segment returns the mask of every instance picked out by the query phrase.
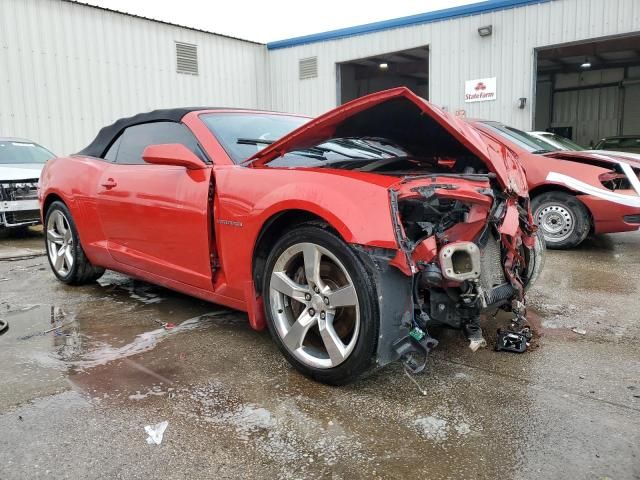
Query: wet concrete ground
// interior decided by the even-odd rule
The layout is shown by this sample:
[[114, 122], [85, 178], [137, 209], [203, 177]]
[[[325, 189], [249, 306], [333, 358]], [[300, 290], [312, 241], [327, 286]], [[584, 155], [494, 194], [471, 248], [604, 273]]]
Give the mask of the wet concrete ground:
[[[506, 479], [555, 478], [640, 479], [640, 233], [602, 236], [588, 241], [577, 251], [548, 253], [546, 269], [530, 296], [531, 320], [538, 333], [533, 349], [524, 354], [498, 353], [489, 348], [472, 354], [456, 331], [438, 332], [441, 342], [430, 359], [427, 374], [417, 379], [428, 393], [423, 397], [396, 364], [348, 387], [333, 388], [311, 382], [290, 368], [265, 332], [251, 331], [243, 315], [109, 272], [96, 285], [70, 288], [56, 281], [49, 270], [39, 233], [33, 232], [24, 238], [0, 239], [0, 316], [9, 320], [10, 329], [0, 340], [0, 478], [430, 478], [497, 478]], [[144, 426], [169, 421], [161, 446], [147, 444]], [[506, 319], [488, 320], [485, 330], [489, 338]], [[163, 322], [177, 323], [176, 329], [164, 330]], [[586, 335], [574, 333], [571, 328], [585, 329]]]

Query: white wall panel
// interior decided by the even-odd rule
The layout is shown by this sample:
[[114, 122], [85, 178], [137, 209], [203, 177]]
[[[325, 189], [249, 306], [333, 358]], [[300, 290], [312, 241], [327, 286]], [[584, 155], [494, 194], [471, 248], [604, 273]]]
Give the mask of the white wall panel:
[[[120, 117], [158, 108], [199, 105], [268, 108], [271, 104], [266, 83], [266, 49], [263, 45], [215, 35], [58, 0], [0, 0], [0, 135], [14, 135], [33, 139], [61, 154], [77, 151], [91, 140], [100, 128]], [[175, 40], [198, 45], [199, 76], [176, 74]]]
[[[533, 126], [533, 98], [535, 75], [534, 48], [640, 31], [640, 0], [555, 0], [554, 1], [371, 33], [269, 51], [269, 72], [273, 105], [275, 109], [315, 115], [337, 106], [335, 63], [426, 45], [430, 46], [430, 100], [450, 111], [465, 109], [467, 116], [499, 120], [527, 130]], [[496, 101], [464, 103], [464, 80], [497, 76], [498, 92]], [[297, 77], [298, 59], [318, 55], [319, 78], [299, 81]], [[477, 27], [493, 24], [493, 36], [482, 38], [478, 36]], [[517, 109], [519, 97], [526, 97], [528, 101], [525, 109]]]

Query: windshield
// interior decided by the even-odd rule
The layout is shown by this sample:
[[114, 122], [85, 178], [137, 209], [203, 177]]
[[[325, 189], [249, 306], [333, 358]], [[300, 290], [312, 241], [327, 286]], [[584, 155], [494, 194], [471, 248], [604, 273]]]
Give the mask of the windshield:
[[553, 133], [541, 133], [542, 138], [552, 144], [564, 149], [576, 151], [585, 150], [583, 147], [574, 142], [569, 139]]
[[525, 132], [496, 122], [481, 122], [492, 131], [530, 152], [531, 153], [547, 153], [558, 149], [552, 145]]
[[469, 175], [479, 174], [483, 175], [487, 173], [486, 167], [476, 156], [458, 153], [454, 156], [443, 156], [415, 146], [406, 147], [388, 138], [364, 136], [360, 137], [338, 137], [305, 149], [291, 151], [269, 162], [269, 167], [319, 167], [336, 168], [393, 175], [430, 174], [456, 174], [463, 173]]
[[50, 152], [37, 144], [26, 142], [0, 140], [0, 164], [43, 164], [48, 160], [56, 156]]
[[410, 154], [405, 149], [387, 139], [370, 137], [349, 137], [345, 138], [336, 138], [306, 149], [289, 152], [271, 162], [270, 166], [290, 167], [295, 166], [337, 166], [349, 163], [376, 163], [381, 160], [390, 159], [407, 158]]
[[199, 116], [209, 129], [216, 137], [232, 160], [236, 163], [242, 162], [275, 141], [308, 122], [309, 118], [285, 115], [261, 113], [213, 113]]

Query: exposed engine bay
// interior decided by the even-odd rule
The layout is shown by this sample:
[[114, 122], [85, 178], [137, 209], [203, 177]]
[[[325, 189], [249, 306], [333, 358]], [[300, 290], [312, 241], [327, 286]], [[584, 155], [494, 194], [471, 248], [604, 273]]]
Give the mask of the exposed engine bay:
[[[412, 289], [414, 312], [410, 334], [398, 342], [396, 348], [408, 369], [416, 374], [424, 368], [427, 354], [438, 342], [427, 334], [429, 327], [436, 324], [463, 330], [470, 342], [470, 349], [475, 350], [486, 345], [480, 325], [480, 314], [490, 309], [500, 309], [514, 313], [511, 335], [530, 336], [525, 324], [524, 292], [534, 282], [542, 267], [544, 246], [528, 213], [527, 205], [519, 203], [527, 200], [506, 196], [494, 183], [494, 175], [473, 173], [466, 169], [466, 174], [445, 176], [433, 175], [425, 186], [423, 177], [407, 176], [394, 188], [390, 190], [390, 201], [398, 239], [412, 271]], [[526, 341], [522, 339], [514, 342], [522, 352]]]

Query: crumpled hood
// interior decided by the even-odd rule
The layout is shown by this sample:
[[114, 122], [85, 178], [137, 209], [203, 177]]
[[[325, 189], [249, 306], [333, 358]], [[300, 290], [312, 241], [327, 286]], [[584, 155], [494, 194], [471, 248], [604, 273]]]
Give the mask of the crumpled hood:
[[0, 164], [0, 181], [5, 181], [28, 180], [39, 179], [40, 175], [45, 164]]
[[[511, 152], [502, 145], [491, 145], [474, 129], [469, 125], [418, 96], [405, 87], [399, 87], [368, 95], [354, 100], [324, 114], [300, 127], [276, 142], [256, 153], [244, 163], [256, 166], [262, 166], [291, 151], [312, 147], [330, 139], [349, 122], [358, 124], [356, 116], [368, 110], [389, 102], [404, 100], [418, 108], [422, 115], [429, 117], [443, 128], [446, 132], [485, 164], [488, 170], [494, 173], [506, 189], [523, 195], [527, 190], [526, 181], [522, 170]], [[394, 118], [390, 117], [388, 123], [393, 124]]]

